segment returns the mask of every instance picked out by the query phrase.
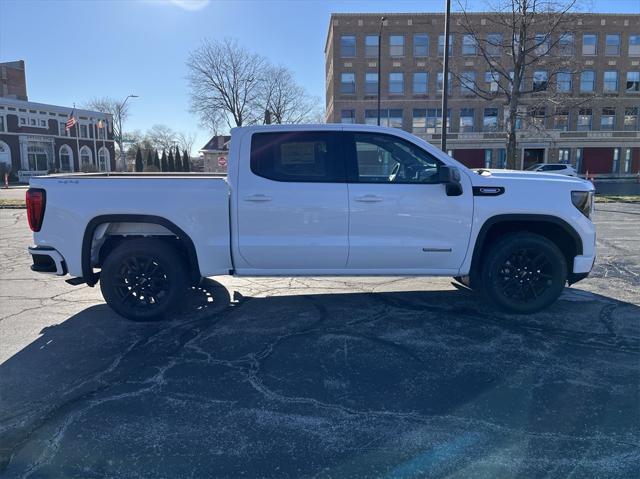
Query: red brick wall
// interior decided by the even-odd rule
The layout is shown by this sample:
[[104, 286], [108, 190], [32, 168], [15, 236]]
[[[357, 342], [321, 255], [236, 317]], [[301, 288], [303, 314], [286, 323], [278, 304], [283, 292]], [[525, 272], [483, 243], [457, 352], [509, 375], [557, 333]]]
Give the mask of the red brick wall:
[[458, 149], [453, 151], [453, 157], [458, 161], [459, 161], [469, 168], [483, 168], [485, 160], [485, 154], [484, 149]]
[[612, 174], [614, 148], [601, 148], [593, 147], [591, 148], [584, 148], [582, 154], [582, 169], [581, 173], [586, 173], [587, 171], [591, 174]]

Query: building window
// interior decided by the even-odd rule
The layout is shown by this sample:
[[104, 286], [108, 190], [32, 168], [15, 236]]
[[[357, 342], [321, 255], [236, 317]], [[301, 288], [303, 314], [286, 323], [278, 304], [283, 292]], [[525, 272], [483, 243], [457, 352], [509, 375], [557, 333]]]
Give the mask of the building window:
[[60, 169], [61, 172], [68, 172], [72, 171], [72, 152], [69, 146], [64, 145], [59, 149]]
[[[438, 36], [438, 56], [444, 56], [445, 38], [444, 34]], [[452, 56], [454, 35], [450, 34], [449, 37], [449, 49], [448, 53], [450, 58]]]
[[590, 93], [595, 91], [595, 72], [592, 70], [588, 70], [581, 73], [580, 86], [580, 93]]
[[491, 168], [492, 162], [493, 150], [491, 149], [485, 149], [484, 152], [485, 156], [484, 167], [487, 168]]
[[539, 33], [535, 35], [534, 43], [535, 41], [535, 51], [536, 55], [542, 56], [548, 54], [550, 49], [550, 38], [549, 34]]
[[535, 92], [546, 91], [548, 84], [548, 71], [535, 71], [533, 77], [533, 91]]
[[391, 35], [389, 39], [389, 46], [390, 56], [395, 57], [399, 57], [404, 56], [404, 42], [405, 40], [404, 35]]
[[615, 129], [615, 108], [602, 108], [600, 129], [605, 131], [609, 130], [611, 131]]
[[592, 109], [588, 108], [583, 108], [579, 110], [577, 125], [577, 131], [590, 131], [592, 124]]
[[365, 95], [378, 95], [378, 73], [365, 73]]
[[389, 94], [396, 95], [400, 95], [404, 94], [404, 76], [402, 72], [390, 72], [389, 75]]
[[[437, 94], [438, 94], [442, 95], [443, 89], [443, 73], [441, 72], [437, 72], [437, 79], [436, 90]], [[451, 92], [452, 80], [451, 73], [448, 73], [448, 96], [451, 96]]]
[[487, 85], [487, 90], [493, 93], [498, 92], [499, 84], [498, 82], [499, 78], [499, 73], [492, 71], [485, 71], [485, 82]]
[[88, 130], [87, 125], [83, 124], [81, 124], [80, 127], [80, 137], [83, 138], [88, 138]]
[[629, 37], [628, 48], [628, 55], [631, 56], [640, 56], [640, 35], [630, 35]]
[[639, 116], [639, 107], [625, 107], [624, 123], [623, 128], [628, 131], [637, 131], [639, 128], [638, 118]]
[[412, 126], [412, 132], [415, 134], [426, 133], [426, 109], [413, 109]]
[[346, 57], [356, 57], [356, 37], [352, 35], [342, 35], [340, 41], [340, 49], [341, 57], [345, 58]]
[[477, 53], [477, 43], [475, 38], [473, 35], [466, 34], [463, 35], [462, 50], [462, 56], [475, 56]]
[[[402, 128], [402, 119], [403, 113], [402, 109], [380, 109], [380, 125], [390, 127]], [[377, 124], [378, 110], [365, 110], [365, 124], [373, 125]]]
[[607, 34], [605, 38], [605, 55], [610, 56], [616, 56], [620, 54], [620, 34]]
[[62, 136], [69, 136], [69, 133], [66, 129], [66, 122], [64, 122], [60, 121], [59, 123], [58, 121], [59, 129], [59, 135]]
[[105, 132], [106, 134], [106, 124], [104, 121], [100, 120], [97, 125], [97, 138], [100, 139], [105, 139], [106, 137]]
[[[416, 133], [437, 134], [442, 133], [442, 109], [413, 109], [413, 132]], [[447, 130], [449, 130], [450, 123], [448, 114], [447, 123]]]
[[589, 56], [597, 54], [597, 34], [583, 34], [582, 55]]
[[403, 109], [389, 109], [387, 114], [388, 120], [388, 126], [398, 128], [402, 128], [403, 124]]
[[571, 92], [572, 86], [572, 82], [571, 73], [566, 71], [558, 72], [556, 77], [557, 87], [557, 91], [561, 93], [567, 93]]
[[426, 95], [428, 91], [428, 72], [413, 72], [413, 95]]
[[629, 173], [631, 172], [632, 154], [632, 149], [630, 148], [626, 148], [625, 157], [624, 169], [624, 173]]
[[108, 150], [104, 147], [102, 147], [98, 152], [98, 166], [100, 171], [108, 171], [109, 169], [109, 154]]
[[342, 73], [341, 76], [340, 89], [340, 93], [347, 94], [353, 94], [356, 92], [355, 73]]
[[640, 92], [640, 71], [631, 71], [627, 73], [626, 88], [626, 92], [631, 93]]
[[559, 109], [555, 111], [554, 120], [554, 129], [562, 131], [569, 131], [569, 111], [566, 109]]
[[531, 115], [532, 119], [532, 126], [537, 129], [545, 129], [546, 111], [546, 107], [540, 107], [538, 108], [534, 108]]
[[498, 131], [498, 108], [484, 108], [483, 125], [483, 131]]
[[347, 110], [341, 110], [341, 123], [344, 123], [351, 124], [355, 123], [355, 110], [351, 109]]
[[612, 169], [612, 173], [615, 173], [619, 172], [620, 154], [620, 148], [614, 148], [613, 156]]
[[28, 169], [32, 171], [48, 171], [50, 162], [50, 144], [36, 141], [29, 141], [27, 144], [27, 151]]
[[4, 132], [5, 130], [5, 117], [1, 115], [0, 116], [0, 132]]
[[502, 148], [501, 148], [499, 149], [498, 150], [498, 163], [497, 167], [500, 168], [505, 168], [506, 166], [506, 149]]
[[81, 168], [85, 168], [92, 165], [92, 156], [91, 151], [87, 146], [83, 146], [80, 150], [80, 152]]
[[27, 121], [25, 117], [20, 117], [19, 120], [20, 125], [24, 125], [25, 126], [27, 125]]
[[618, 71], [604, 71], [604, 84], [603, 88], [605, 93], [618, 93]]
[[558, 153], [558, 159], [559, 163], [568, 164], [570, 164], [570, 149], [568, 148], [559, 148]]
[[459, 129], [459, 133], [474, 132], [474, 109], [470, 108], [463, 108], [460, 110]]
[[378, 55], [379, 43], [379, 39], [378, 35], [367, 35], [365, 38], [365, 57], [377, 57]]
[[558, 42], [558, 51], [560, 55], [565, 56], [572, 56], [574, 53], [574, 37], [573, 33], [564, 33], [559, 36]]
[[45, 128], [49, 127], [48, 126], [47, 120], [43, 119], [40, 119], [39, 122], [39, 126]]
[[460, 76], [460, 87], [461, 95], [466, 96], [473, 96], [475, 92], [476, 84], [475, 86], [476, 74], [474, 71], [464, 71]]
[[414, 57], [427, 57], [429, 53], [429, 38], [427, 34], [415, 34], [413, 38], [413, 53]]
[[37, 122], [35, 118], [29, 118], [29, 126], [33, 126], [35, 127], [37, 126]]
[[503, 38], [502, 34], [498, 33], [491, 33], [487, 35], [487, 45], [485, 50], [488, 56], [497, 57], [501, 56], [503, 47], [502, 42], [503, 44]]

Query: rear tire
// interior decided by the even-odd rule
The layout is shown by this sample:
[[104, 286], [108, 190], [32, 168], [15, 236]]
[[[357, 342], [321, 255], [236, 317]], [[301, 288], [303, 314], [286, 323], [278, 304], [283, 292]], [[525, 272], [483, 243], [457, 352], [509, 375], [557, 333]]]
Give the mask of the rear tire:
[[134, 321], [150, 321], [164, 319], [181, 305], [185, 295], [188, 282], [185, 264], [180, 254], [173, 248], [159, 239], [130, 239], [122, 243], [108, 255], [103, 264], [100, 276], [101, 291], [106, 302], [119, 315]]
[[514, 233], [506, 236], [491, 247], [482, 266], [481, 275], [484, 293], [490, 301], [506, 311], [519, 314], [529, 314], [537, 312], [554, 303], [563, 291], [567, 278], [567, 266], [565, 256], [554, 243], [545, 237], [531, 233]]

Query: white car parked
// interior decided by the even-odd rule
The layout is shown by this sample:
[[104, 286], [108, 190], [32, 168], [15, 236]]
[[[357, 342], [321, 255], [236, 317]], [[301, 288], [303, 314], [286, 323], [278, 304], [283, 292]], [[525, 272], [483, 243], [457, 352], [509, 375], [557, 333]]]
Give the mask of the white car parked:
[[558, 174], [570, 176], [577, 176], [577, 172], [575, 170], [571, 165], [558, 163], [541, 163], [530, 166], [527, 171], [541, 172], [546, 173]]
[[36, 245], [30, 248], [34, 271], [73, 276], [70, 284], [100, 284], [105, 301], [120, 315], [137, 320], [165, 317], [180, 304], [187, 286], [199, 283], [202, 277], [231, 274], [245, 276], [394, 275], [451, 276], [482, 292], [499, 307], [515, 313], [533, 313], [555, 302], [567, 282], [573, 283], [587, 276], [595, 260], [595, 228], [592, 219], [594, 185], [582, 179], [511, 171], [470, 170], [425, 141], [402, 130], [363, 125], [326, 125], [254, 126], [232, 129], [227, 178], [213, 175], [133, 173], [65, 174], [31, 178], [26, 210]]

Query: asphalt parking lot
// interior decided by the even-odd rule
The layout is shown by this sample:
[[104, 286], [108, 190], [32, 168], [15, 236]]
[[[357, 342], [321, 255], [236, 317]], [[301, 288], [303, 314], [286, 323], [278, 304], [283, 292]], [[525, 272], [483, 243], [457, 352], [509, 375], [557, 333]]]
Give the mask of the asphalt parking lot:
[[640, 467], [640, 205], [598, 204], [596, 215], [599, 254], [593, 276], [567, 289], [558, 303], [543, 313], [522, 318], [496, 312], [470, 292], [455, 289], [448, 279], [374, 278], [214, 279], [190, 294], [188, 311], [166, 323], [128, 323], [102, 304], [99, 289], [69, 286], [61, 279], [31, 273], [26, 249], [30, 239], [24, 210], [0, 210], [0, 476], [43, 478], [241, 477], [390, 478], [439, 477], [456, 478], [633, 477]]

